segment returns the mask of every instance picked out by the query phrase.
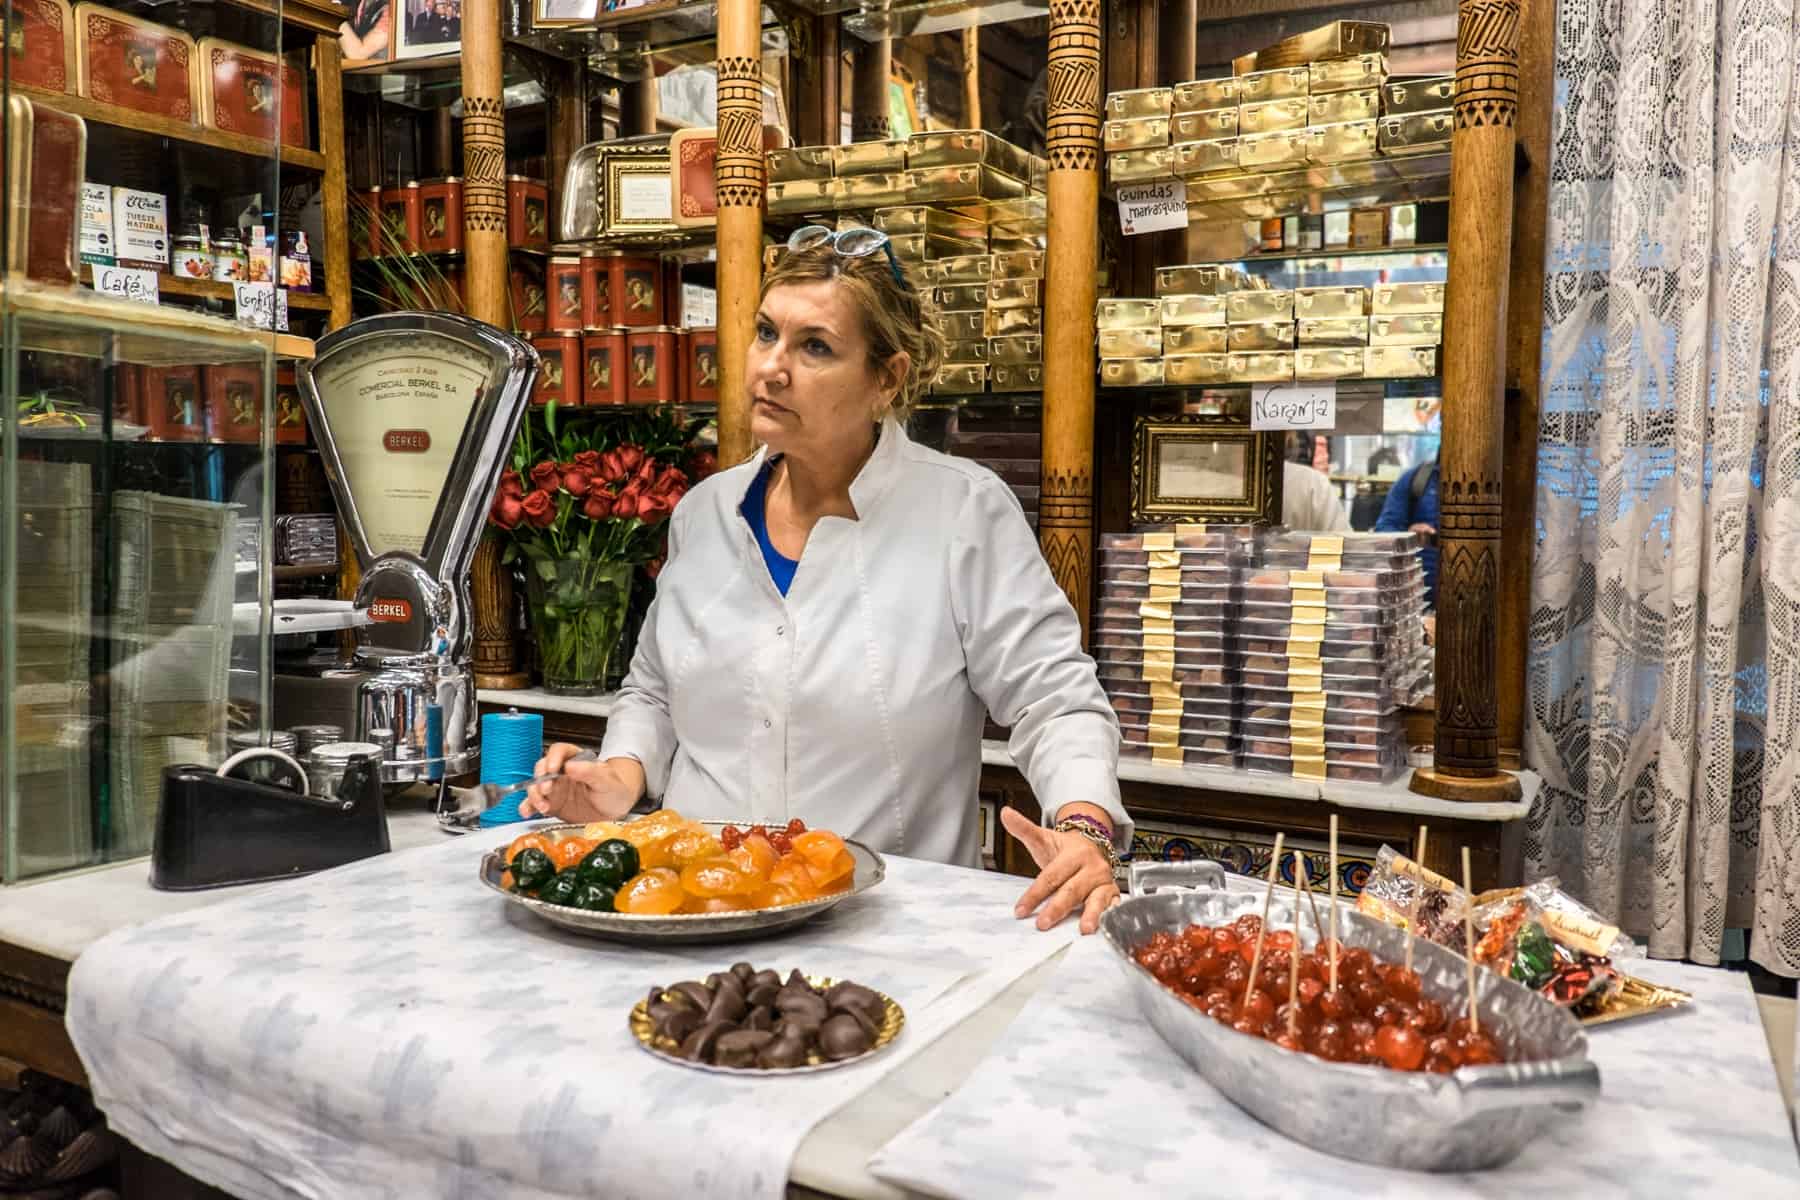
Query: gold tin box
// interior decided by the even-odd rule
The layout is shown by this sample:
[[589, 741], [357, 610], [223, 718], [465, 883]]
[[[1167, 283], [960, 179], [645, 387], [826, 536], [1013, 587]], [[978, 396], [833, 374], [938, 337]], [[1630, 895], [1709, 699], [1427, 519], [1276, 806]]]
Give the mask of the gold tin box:
[[1374, 87], [1354, 90], [1312, 95], [1309, 100], [1309, 124], [1322, 125], [1376, 119], [1380, 114], [1380, 91]]
[[1315, 96], [1326, 93], [1381, 87], [1387, 79], [1388, 69], [1386, 55], [1382, 53], [1371, 53], [1348, 58], [1325, 61], [1316, 61], [1309, 64], [1309, 91]]
[[1115, 186], [1146, 181], [1166, 177], [1172, 174], [1175, 158], [1167, 146], [1146, 150], [1116, 152], [1107, 155], [1108, 181]]
[[968, 239], [937, 234], [915, 233], [890, 236], [889, 240], [897, 256], [906, 259], [922, 260], [956, 257], [987, 252], [986, 239]]
[[1223, 295], [1238, 290], [1249, 290], [1249, 276], [1240, 268], [1227, 264], [1214, 263], [1170, 266], [1158, 268], [1156, 275], [1156, 291], [1159, 296], [1182, 295]]
[[1223, 326], [1227, 324], [1227, 297], [1220, 295], [1203, 295], [1173, 294], [1161, 296], [1163, 326]]
[[1296, 380], [1323, 380], [1358, 377], [1364, 373], [1364, 349], [1358, 348], [1301, 347], [1294, 355], [1295, 376]]
[[1001, 308], [988, 310], [987, 325], [991, 336], [1008, 336], [1020, 334], [1042, 334], [1042, 309], [1035, 308]]
[[984, 206], [985, 217], [991, 232], [1042, 233], [1047, 230], [1047, 209], [1045, 196], [1039, 194], [1030, 194], [1014, 199], [987, 202]]
[[1171, 386], [1202, 386], [1230, 383], [1231, 379], [1229, 354], [1215, 352], [1168, 355], [1162, 359], [1164, 381]]
[[1238, 77], [1228, 76], [1217, 78], [1184, 82], [1174, 86], [1170, 110], [1172, 114], [1187, 113], [1234, 107], [1240, 102], [1240, 86]]
[[1357, 162], [1373, 158], [1378, 154], [1378, 122], [1373, 119], [1312, 127], [1308, 132], [1308, 160], [1314, 163], [1326, 164], [1348, 162]]
[[988, 373], [988, 365], [984, 362], [946, 363], [941, 367], [937, 378], [930, 389], [933, 394], [963, 394], [980, 392], [985, 389]]
[[1453, 110], [1439, 110], [1403, 116], [1382, 117], [1379, 123], [1379, 148], [1382, 154], [1417, 154], [1450, 146], [1453, 122]]
[[1441, 313], [1444, 307], [1445, 295], [1445, 284], [1438, 282], [1417, 282], [1413, 283], [1379, 284], [1371, 289], [1369, 313], [1374, 316], [1417, 313]]
[[832, 212], [837, 206], [832, 179], [809, 179], [770, 183], [767, 188], [767, 207], [770, 214], [791, 215]]
[[843, 207], [855, 209], [873, 209], [899, 204], [913, 197], [907, 183], [910, 173], [906, 172], [872, 173], [839, 177], [833, 181], [835, 195]]
[[1427, 346], [1439, 344], [1442, 340], [1443, 318], [1441, 312], [1428, 313], [1412, 313], [1369, 317], [1367, 324], [1368, 344], [1374, 346]]
[[[998, 364], [1033, 364], [1042, 362], [1042, 336], [1035, 334], [1014, 334], [1014, 335], [989, 337], [988, 361]], [[1157, 339], [1160, 345], [1160, 332]]]
[[1289, 37], [1260, 51], [1234, 59], [1234, 73], [1242, 76], [1250, 72], [1267, 72], [1271, 69], [1387, 51], [1391, 31], [1386, 23], [1340, 20]]
[[1023, 392], [1040, 391], [1043, 386], [1044, 371], [1041, 363], [1003, 363], [990, 365], [989, 380], [991, 390], [998, 392]]
[[1096, 323], [1099, 330], [1160, 327], [1161, 302], [1156, 299], [1130, 298], [1099, 299], [1096, 306]]
[[946, 341], [943, 361], [958, 363], [987, 362], [989, 357], [987, 338]]
[[1173, 98], [1173, 90], [1167, 86], [1114, 92], [1108, 95], [1105, 104], [1105, 116], [1108, 121], [1169, 115]]
[[946, 339], [950, 341], [984, 339], [988, 336], [987, 329], [987, 310], [968, 312], [940, 313], [940, 322]]
[[1042, 234], [1025, 235], [1003, 234], [990, 237], [987, 247], [990, 253], [1005, 255], [1024, 253], [1040, 253], [1047, 248], [1047, 231]]
[[924, 169], [941, 166], [971, 165], [992, 167], [1018, 179], [1028, 179], [1031, 172], [1029, 157], [1024, 150], [988, 132], [979, 130], [949, 130], [914, 134], [908, 141], [907, 157], [909, 169]]
[[873, 226], [893, 236], [916, 234], [934, 234], [971, 240], [982, 240], [987, 236], [988, 228], [985, 222], [972, 216], [940, 208], [923, 206], [905, 206], [879, 209], [873, 213]]
[[1019, 198], [1027, 191], [1027, 185], [1020, 179], [986, 166], [958, 165], [906, 171], [901, 177], [903, 200], [925, 203], [961, 203]]
[[978, 254], [935, 260], [933, 264], [937, 282], [942, 285], [984, 282], [993, 277], [994, 267], [992, 255]]
[[1044, 276], [1044, 253], [1036, 251], [1022, 252], [990, 255], [992, 265], [990, 279], [1038, 279]]
[[1454, 101], [1454, 76], [1443, 75], [1388, 80], [1382, 87], [1384, 116], [1404, 116], [1452, 108]]
[[769, 183], [830, 179], [833, 175], [833, 147], [791, 147], [771, 149], [766, 152], [766, 166]]
[[941, 313], [984, 310], [987, 306], [987, 284], [981, 283], [940, 285], [935, 290], [935, 301]]
[[1295, 293], [1290, 290], [1240, 290], [1230, 293], [1226, 298], [1227, 324], [1248, 324], [1272, 321], [1293, 321], [1295, 314]]
[[1240, 108], [1223, 108], [1175, 115], [1169, 119], [1170, 141], [1175, 144], [1181, 144], [1235, 137], [1240, 131]]
[[1310, 143], [1309, 130], [1302, 129], [1241, 136], [1238, 140], [1238, 161], [1243, 170], [1262, 171], [1304, 163], [1309, 153]]
[[1235, 324], [1228, 327], [1228, 350], [1233, 352], [1244, 351], [1292, 350], [1295, 346], [1296, 326], [1292, 320], [1259, 322], [1250, 324]]
[[1107, 121], [1104, 126], [1104, 149], [1109, 152], [1160, 147], [1169, 144], [1170, 118], [1163, 116]]
[[1369, 290], [1359, 286], [1297, 288], [1294, 293], [1294, 315], [1302, 319], [1335, 318], [1362, 318], [1368, 311]]
[[1300, 347], [1360, 347], [1369, 343], [1371, 328], [1368, 317], [1342, 317], [1338, 318], [1300, 318], [1297, 323], [1297, 340]]
[[1437, 371], [1437, 348], [1424, 346], [1371, 346], [1364, 349], [1364, 375], [1373, 378], [1416, 378], [1434, 376]]
[[1134, 358], [1130, 359], [1102, 359], [1099, 364], [1102, 386], [1119, 387], [1163, 386], [1165, 382], [1165, 360], [1161, 358]]
[[1229, 354], [1229, 382], [1236, 383], [1265, 382], [1286, 382], [1294, 379], [1295, 355], [1290, 351], [1270, 352], [1245, 352]]
[[1164, 356], [1173, 357], [1187, 355], [1222, 355], [1228, 350], [1228, 328], [1223, 326], [1170, 326], [1163, 330]]
[[903, 140], [853, 142], [831, 147], [833, 170], [839, 176], [877, 173], [881, 174], [898, 173], [908, 169], [907, 154], [907, 142]]
[[1310, 84], [1309, 72], [1304, 65], [1291, 65], [1279, 68], [1238, 74], [1238, 98], [1240, 105], [1249, 105], [1268, 101], [1298, 97], [1303, 99], [1308, 95]]
[[1019, 278], [1015, 279], [994, 279], [986, 285], [986, 307], [994, 310], [1011, 308], [1040, 307], [1042, 302], [1042, 281], [1034, 278]]
[[1241, 105], [1237, 111], [1237, 132], [1242, 136], [1287, 131], [1304, 128], [1309, 122], [1309, 102], [1305, 96], [1301, 96], [1258, 103]]
[[1217, 140], [1181, 143], [1170, 148], [1173, 156], [1172, 171], [1179, 176], [1199, 176], [1236, 171], [1238, 167], [1238, 143], [1236, 137]]
[[1160, 327], [1131, 327], [1098, 330], [1098, 353], [1101, 358], [1134, 358], [1157, 357], [1163, 353], [1163, 333]]

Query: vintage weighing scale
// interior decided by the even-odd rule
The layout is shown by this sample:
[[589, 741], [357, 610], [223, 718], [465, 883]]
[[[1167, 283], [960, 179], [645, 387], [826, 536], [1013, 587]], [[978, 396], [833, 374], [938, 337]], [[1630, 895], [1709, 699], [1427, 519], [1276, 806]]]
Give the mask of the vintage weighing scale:
[[476, 768], [479, 758], [479, 726], [471, 658], [470, 568], [503, 465], [514, 442], [538, 367], [538, 356], [525, 342], [482, 322], [449, 313], [401, 312], [360, 319], [319, 339], [313, 360], [299, 364], [301, 399], [362, 576], [354, 601], [335, 612], [277, 615], [277, 633], [354, 629], [353, 666], [275, 679], [277, 720], [290, 723], [304, 710], [306, 719], [338, 722], [353, 741], [393, 745], [381, 772], [387, 784], [444, 779]]

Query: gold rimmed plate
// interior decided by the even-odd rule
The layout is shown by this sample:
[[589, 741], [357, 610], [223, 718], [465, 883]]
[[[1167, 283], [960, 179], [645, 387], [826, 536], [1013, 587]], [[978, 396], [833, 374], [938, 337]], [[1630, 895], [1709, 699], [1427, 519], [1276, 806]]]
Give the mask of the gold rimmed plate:
[[[634, 1040], [647, 1052], [674, 1065], [724, 1075], [755, 1077], [780, 1077], [818, 1073], [863, 1062], [886, 1048], [898, 1037], [905, 1023], [904, 1011], [891, 997], [878, 991], [874, 993], [882, 1004], [882, 1017], [879, 1030], [869, 1049], [853, 1057], [840, 1060], [827, 1059], [816, 1047], [810, 1052], [806, 1065], [788, 1068], [729, 1067], [689, 1060], [678, 1055], [679, 1045], [671, 1038], [655, 1036], [648, 1010], [648, 999], [641, 1000], [630, 1010], [629, 1025]], [[830, 977], [806, 976], [808, 983], [821, 991], [829, 990], [838, 981]]]

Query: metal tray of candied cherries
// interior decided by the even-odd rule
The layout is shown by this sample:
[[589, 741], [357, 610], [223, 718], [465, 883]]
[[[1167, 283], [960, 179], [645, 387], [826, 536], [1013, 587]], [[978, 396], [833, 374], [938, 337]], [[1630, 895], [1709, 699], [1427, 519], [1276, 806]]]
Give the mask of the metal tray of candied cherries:
[[[1464, 1068], [1443, 1075], [1330, 1062], [1237, 1032], [1185, 1003], [1133, 959], [1133, 952], [1159, 931], [1179, 932], [1192, 923], [1218, 925], [1261, 910], [1263, 886], [1248, 880], [1227, 880], [1214, 863], [1186, 865], [1209, 878], [1201, 890], [1166, 890], [1133, 895], [1104, 914], [1100, 929], [1127, 976], [1140, 1009], [1162, 1038], [1213, 1086], [1259, 1121], [1313, 1149], [1360, 1162], [1423, 1171], [1468, 1171], [1500, 1166], [1562, 1118], [1557, 1109], [1587, 1104], [1600, 1093], [1599, 1068], [1587, 1058], [1587, 1036], [1573, 1017], [1541, 996], [1489, 970], [1477, 971], [1477, 1003], [1484, 1031], [1491, 1031], [1512, 1062]], [[1466, 1007], [1465, 959], [1422, 938], [1414, 944], [1414, 962], [1424, 993], [1454, 1012]], [[1338, 931], [1345, 946], [1363, 946], [1385, 961], [1404, 958], [1405, 932], [1340, 906]], [[1277, 888], [1269, 915], [1271, 928], [1288, 928], [1294, 921], [1292, 889]], [[1301, 942], [1310, 949], [1321, 937], [1307, 911], [1300, 918]], [[1133, 888], [1171, 881], [1134, 879]]]
[[[577, 933], [609, 940], [649, 944], [714, 943], [754, 939], [807, 921], [879, 884], [885, 877], [885, 862], [878, 853], [853, 839], [843, 838], [844, 844], [856, 862], [850, 889], [794, 904], [742, 912], [654, 916], [586, 911], [562, 906], [506, 891], [499, 882], [506, 869], [503, 845], [484, 853], [480, 866], [480, 881], [504, 899], [553, 924]], [[552, 836], [584, 830], [586, 826], [577, 822], [527, 826], [525, 830]], [[696, 822], [716, 833], [734, 822], [703, 821]]]

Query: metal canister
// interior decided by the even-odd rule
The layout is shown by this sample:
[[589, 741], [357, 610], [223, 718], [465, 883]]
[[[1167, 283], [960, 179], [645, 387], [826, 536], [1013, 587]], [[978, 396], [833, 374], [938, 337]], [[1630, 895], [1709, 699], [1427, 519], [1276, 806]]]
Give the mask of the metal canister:
[[461, 177], [450, 176], [420, 182], [421, 223], [420, 248], [428, 252], [461, 252], [463, 248], [463, 183]]
[[372, 742], [348, 742], [341, 741], [319, 745], [303, 760], [308, 772], [312, 795], [333, 797], [337, 795], [339, 784], [353, 760], [363, 757], [372, 757], [378, 762], [384, 761], [382, 746]]
[[656, 258], [621, 254], [609, 259], [610, 308], [613, 320], [618, 324], [634, 328], [658, 327], [664, 325], [661, 270]]
[[381, 239], [384, 254], [407, 254], [417, 250], [421, 232], [420, 188], [417, 181], [409, 181], [403, 188], [383, 189], [381, 209], [383, 224]]
[[674, 403], [679, 370], [677, 354], [677, 329], [671, 326], [630, 329], [628, 336], [628, 362], [627, 399], [629, 403], [663, 405]]
[[548, 305], [547, 326], [550, 331], [567, 332], [579, 331], [583, 326], [584, 308], [582, 290], [583, 271], [581, 257], [577, 255], [555, 255], [549, 258], [546, 274], [546, 288]]
[[201, 369], [208, 437], [217, 442], [254, 444], [260, 441], [262, 412], [262, 372], [257, 364], [212, 364]]
[[540, 369], [532, 393], [531, 404], [546, 405], [553, 401], [559, 405], [580, 404], [582, 392], [581, 365], [579, 359], [581, 336], [579, 332], [555, 331], [534, 336], [529, 340], [541, 357]]
[[247, 251], [241, 238], [234, 232], [221, 232], [213, 238], [210, 257], [211, 277], [214, 281], [229, 282], [247, 281], [249, 277]]
[[287, 732], [295, 738], [297, 756], [304, 760], [310, 756], [320, 746], [342, 741], [343, 727], [333, 724], [310, 724], [291, 727]]
[[540, 261], [528, 255], [511, 255], [509, 265], [509, 286], [513, 324], [518, 331], [527, 334], [543, 333], [547, 328], [547, 301], [543, 268]]
[[688, 331], [684, 347], [684, 393], [686, 402], [698, 404], [716, 404], [719, 399], [719, 365], [717, 331], [715, 327], [696, 327]]
[[538, 246], [548, 241], [548, 191], [544, 181], [517, 175], [507, 177], [508, 223], [508, 241], [515, 246]]
[[623, 328], [586, 331], [582, 338], [583, 372], [583, 403], [589, 406], [622, 405], [626, 402], [623, 366], [626, 338]]
[[582, 327], [590, 331], [608, 328], [612, 325], [611, 312], [611, 291], [608, 276], [608, 259], [619, 253], [589, 249], [583, 251], [580, 258], [581, 267]]

